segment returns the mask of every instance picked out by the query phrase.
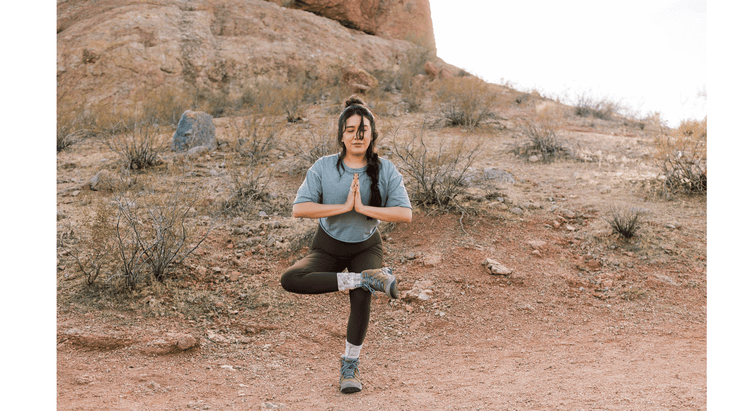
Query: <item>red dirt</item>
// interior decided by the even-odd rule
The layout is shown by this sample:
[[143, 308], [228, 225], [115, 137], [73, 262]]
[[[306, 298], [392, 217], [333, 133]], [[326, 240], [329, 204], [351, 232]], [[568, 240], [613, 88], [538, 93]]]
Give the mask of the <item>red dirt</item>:
[[[538, 211], [516, 223], [495, 212], [467, 218], [415, 214], [414, 223], [398, 226], [388, 235], [386, 260], [400, 277], [401, 290], [408, 290], [416, 280], [432, 280], [435, 292], [429, 301], [391, 302], [381, 295], [374, 299], [370, 326], [361, 358], [364, 391], [348, 395], [338, 393], [339, 357], [344, 350], [347, 298], [343, 293], [309, 296], [286, 294], [278, 284], [279, 274], [291, 260], [273, 261], [248, 278], [269, 301], [254, 308], [220, 309], [213, 319], [184, 320], [176, 316], [146, 317], [141, 311], [89, 310], [59, 305], [57, 365], [58, 410], [259, 409], [284, 405], [285, 409], [377, 409], [632, 410], [707, 409], [706, 288], [704, 262], [690, 258], [638, 259], [617, 240], [618, 247], [603, 249], [601, 257], [618, 264], [591, 272], [584, 263], [582, 243], [572, 232], [548, 227], [553, 217], [546, 211]], [[147, 341], [168, 332], [190, 333], [201, 345], [175, 354], [157, 355], [140, 348]], [[70, 329], [122, 337], [136, 341], [119, 348], [98, 349], [68, 339]], [[211, 265], [221, 264], [220, 257], [231, 253], [223, 238], [212, 239], [204, 256]], [[490, 275], [480, 263], [488, 256], [515, 270], [509, 278]], [[236, 295], [244, 289], [240, 283], [220, 287], [222, 295]], [[429, 267], [423, 264], [423, 257], [441, 253], [441, 264]], [[527, 241], [546, 241], [540, 256], [534, 254]], [[233, 342], [216, 344], [209, 337], [209, 330]]]

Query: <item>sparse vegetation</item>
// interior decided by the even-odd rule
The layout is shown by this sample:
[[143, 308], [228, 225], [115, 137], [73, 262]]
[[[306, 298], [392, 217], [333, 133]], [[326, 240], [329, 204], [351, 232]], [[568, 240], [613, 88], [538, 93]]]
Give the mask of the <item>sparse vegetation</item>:
[[587, 92], [575, 95], [573, 105], [575, 108], [575, 114], [581, 117], [586, 117], [590, 116], [596, 118], [606, 120], [612, 119], [614, 115], [622, 109], [620, 104], [607, 97], [598, 98], [591, 95]]
[[267, 192], [267, 188], [272, 178], [272, 168], [260, 163], [252, 163], [246, 162], [243, 166], [232, 168], [228, 174], [230, 181], [229, 180], [230, 193], [228, 197], [221, 205], [222, 211], [227, 214], [245, 214], [251, 212], [251, 206], [254, 202], [264, 199]]
[[78, 234], [78, 242], [70, 249], [70, 254], [75, 260], [80, 272], [84, 275], [86, 286], [94, 286], [98, 277], [112, 270], [114, 262], [112, 253], [114, 244], [114, 228], [113, 223], [114, 215], [112, 209], [105, 200], [98, 200], [92, 216], [88, 211], [85, 220], [81, 226], [82, 231]]
[[535, 122], [529, 119], [524, 119], [520, 122], [519, 129], [527, 139], [523, 141], [515, 143], [509, 151], [521, 158], [528, 159], [532, 156], [537, 156], [542, 162], [551, 162], [558, 158], [566, 156], [570, 153], [570, 149], [567, 144], [559, 139], [556, 133], [555, 128], [548, 123], [540, 122]]
[[629, 208], [616, 206], [611, 206], [607, 211], [607, 215], [602, 217], [610, 226], [614, 233], [620, 234], [625, 239], [631, 239], [636, 235], [642, 224], [644, 215], [646, 214], [646, 210], [641, 208], [633, 207]]
[[189, 191], [181, 184], [177, 184], [174, 190], [168, 193], [149, 193], [145, 195], [126, 193], [117, 193], [112, 201], [117, 213], [114, 229], [115, 249], [118, 265], [117, 270], [109, 279], [121, 278], [127, 288], [134, 289], [140, 281], [147, 277], [162, 282], [167, 279], [169, 269], [174, 262], [181, 262], [205, 240], [214, 226], [211, 221], [198, 235], [192, 232], [196, 224], [197, 212], [194, 206], [199, 202], [198, 193]]
[[461, 138], [454, 142], [447, 143], [441, 138], [436, 148], [430, 148], [426, 143], [426, 124], [411, 131], [411, 136], [401, 140], [397, 138], [397, 129], [393, 145], [394, 153], [402, 164], [398, 166], [402, 172], [410, 178], [406, 183], [412, 203], [430, 206], [434, 205], [443, 210], [450, 210], [455, 204], [455, 198], [466, 190], [465, 178], [468, 170], [481, 153], [481, 146], [478, 141]]
[[333, 132], [328, 132], [327, 128], [323, 127], [318, 127], [314, 128], [310, 127], [301, 133], [309, 138], [301, 138], [302, 144], [296, 145], [296, 155], [305, 169], [312, 165], [318, 159], [327, 155], [337, 153], [339, 149], [336, 142], [336, 137]]
[[437, 87], [434, 97], [438, 105], [440, 117], [446, 126], [459, 126], [471, 131], [487, 120], [491, 112], [491, 108], [496, 98], [495, 94], [491, 91], [486, 83], [477, 77], [456, 77], [454, 78], [441, 80]]
[[279, 134], [280, 134], [283, 126], [272, 117], [267, 117], [258, 112], [256, 112], [241, 119], [233, 118], [229, 119], [229, 126], [233, 131], [233, 136], [235, 140], [235, 151], [252, 163], [257, 164], [265, 160], [277, 146]]
[[160, 135], [161, 130], [159, 125], [148, 119], [140, 119], [136, 116], [131, 116], [121, 119], [107, 130], [103, 136], [105, 144], [113, 151], [121, 157], [124, 167], [131, 169], [138, 170], [144, 169], [158, 164], [159, 159], [158, 157], [163, 148]]
[[683, 120], [678, 128], [661, 134], [655, 138], [656, 154], [656, 160], [662, 172], [660, 176], [664, 187], [665, 193], [706, 194], [707, 190], [707, 116], [702, 120]]

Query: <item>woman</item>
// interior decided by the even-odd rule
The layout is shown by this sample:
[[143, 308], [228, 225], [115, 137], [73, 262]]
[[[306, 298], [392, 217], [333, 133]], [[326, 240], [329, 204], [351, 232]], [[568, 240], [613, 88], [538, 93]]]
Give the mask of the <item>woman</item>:
[[305, 179], [298, 191], [293, 206], [293, 216], [299, 218], [318, 218], [319, 224], [308, 255], [285, 271], [281, 279], [282, 286], [286, 291], [303, 294], [316, 294], [340, 291], [349, 291], [351, 309], [348, 322], [345, 352], [341, 359], [340, 391], [344, 393], [360, 392], [362, 387], [359, 371], [359, 356], [368, 326], [372, 292], [379, 291], [394, 299], [398, 298], [397, 280], [389, 268], [382, 268], [383, 252], [381, 237], [377, 227], [379, 221], [396, 222], [411, 222], [412, 209], [401, 175], [390, 161], [378, 157], [375, 146], [378, 136], [373, 115], [362, 100], [356, 96], [352, 96], [344, 102], [345, 107], [339, 117], [337, 138], [342, 152], [320, 158], [308, 171]]

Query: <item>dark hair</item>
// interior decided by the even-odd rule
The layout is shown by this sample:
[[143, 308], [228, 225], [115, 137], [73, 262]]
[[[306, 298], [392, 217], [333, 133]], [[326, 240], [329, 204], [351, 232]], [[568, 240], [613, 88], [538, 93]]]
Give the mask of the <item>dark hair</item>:
[[337, 137], [342, 150], [339, 156], [336, 166], [344, 171], [343, 160], [346, 154], [346, 146], [342, 141], [345, 127], [347, 120], [354, 115], [361, 115], [361, 121], [357, 131], [358, 135], [362, 136], [365, 132], [364, 125], [364, 119], [367, 118], [370, 123], [372, 138], [365, 155], [367, 163], [366, 173], [371, 181], [371, 193], [369, 206], [382, 207], [382, 198], [378, 187], [379, 183], [380, 161], [375, 146], [378, 136], [373, 115], [361, 98], [354, 94], [344, 101], [344, 108], [339, 117]]

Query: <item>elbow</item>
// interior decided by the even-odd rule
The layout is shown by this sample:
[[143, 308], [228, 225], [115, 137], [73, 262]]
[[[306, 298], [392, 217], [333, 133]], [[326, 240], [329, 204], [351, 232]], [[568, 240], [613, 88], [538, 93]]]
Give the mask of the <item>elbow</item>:
[[405, 213], [404, 214], [402, 222], [409, 223], [412, 221], [412, 211], [411, 209], [407, 209], [407, 212]]

